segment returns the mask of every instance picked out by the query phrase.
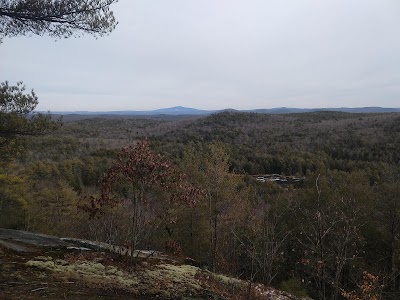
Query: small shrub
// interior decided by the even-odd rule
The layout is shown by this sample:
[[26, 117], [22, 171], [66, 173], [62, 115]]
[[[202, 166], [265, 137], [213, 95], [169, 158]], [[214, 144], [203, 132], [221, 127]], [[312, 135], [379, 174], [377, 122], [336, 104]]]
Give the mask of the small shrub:
[[307, 292], [303, 283], [300, 279], [296, 277], [293, 277], [281, 283], [280, 288], [282, 290], [292, 294], [297, 297], [307, 297]]

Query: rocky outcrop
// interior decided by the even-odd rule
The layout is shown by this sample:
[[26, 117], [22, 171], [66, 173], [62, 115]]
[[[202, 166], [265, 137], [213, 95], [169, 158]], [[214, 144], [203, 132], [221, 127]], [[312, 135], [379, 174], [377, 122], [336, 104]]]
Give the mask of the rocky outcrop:
[[184, 264], [184, 260], [156, 252], [136, 251], [133, 258], [117, 254], [121, 250], [111, 245], [78, 239], [62, 238], [16, 230], [0, 229], [0, 299], [59, 299], [65, 297], [69, 299], [93, 299], [101, 296], [108, 295], [110, 299], [207, 299], [232, 300], [246, 299], [293, 300], [297, 298], [284, 292], [259, 284], [249, 284], [248, 282], [203, 270], [195, 266]]

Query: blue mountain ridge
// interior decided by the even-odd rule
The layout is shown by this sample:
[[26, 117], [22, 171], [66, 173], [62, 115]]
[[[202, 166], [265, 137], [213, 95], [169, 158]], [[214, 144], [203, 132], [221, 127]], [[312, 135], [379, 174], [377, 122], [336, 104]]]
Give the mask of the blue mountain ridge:
[[53, 111], [50, 113], [65, 115], [69, 114], [84, 115], [176, 115], [174, 116], [183, 115], [207, 115], [224, 111], [243, 112], [251, 112], [267, 114], [279, 114], [298, 113], [322, 111], [333, 111], [355, 113], [372, 113], [395, 112], [400, 112], [400, 108], [369, 107], [356, 107], [352, 108], [348, 107], [332, 108], [292, 108], [282, 107], [266, 109], [238, 110], [233, 109], [213, 110], [204, 110], [179, 106], [176, 107], [164, 108], [154, 110], [142, 111], [127, 110], [119, 111]]

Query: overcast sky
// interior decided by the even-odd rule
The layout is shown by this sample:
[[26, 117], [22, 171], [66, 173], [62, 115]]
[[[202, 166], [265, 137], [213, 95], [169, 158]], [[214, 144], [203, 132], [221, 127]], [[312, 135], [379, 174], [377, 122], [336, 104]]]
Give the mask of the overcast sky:
[[5, 38], [0, 46], [0, 81], [8, 80], [12, 83], [21, 80], [39, 95], [39, 110], [67, 111], [76, 110], [147, 110], [181, 105], [202, 109], [220, 109], [227, 108], [244, 109], [284, 107], [312, 108], [317, 107], [352, 107], [369, 106], [400, 107], [400, 0], [121, 0], [112, 6], [119, 24], [111, 35], [97, 39], [90, 36], [58, 40], [45, 37], [27, 37]]

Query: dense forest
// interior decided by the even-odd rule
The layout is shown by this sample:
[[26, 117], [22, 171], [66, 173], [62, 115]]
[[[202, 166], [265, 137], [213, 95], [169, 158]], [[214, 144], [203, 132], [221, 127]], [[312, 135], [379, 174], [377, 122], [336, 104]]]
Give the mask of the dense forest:
[[[188, 257], [200, 266], [254, 282], [260, 282], [286, 290], [298, 295], [307, 295], [315, 299], [400, 299], [400, 113], [377, 113], [359, 114], [327, 112], [275, 115], [248, 113], [224, 112], [204, 117], [109, 117], [65, 116], [62, 124], [45, 135], [28, 136], [19, 140], [12, 158], [3, 159], [0, 165], [0, 227], [15, 228], [63, 236], [86, 238], [124, 246], [128, 249], [154, 249]], [[302, 179], [292, 183], [256, 180], [266, 173]]]

